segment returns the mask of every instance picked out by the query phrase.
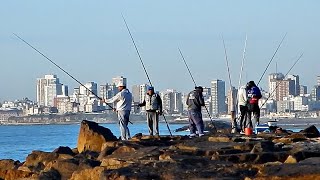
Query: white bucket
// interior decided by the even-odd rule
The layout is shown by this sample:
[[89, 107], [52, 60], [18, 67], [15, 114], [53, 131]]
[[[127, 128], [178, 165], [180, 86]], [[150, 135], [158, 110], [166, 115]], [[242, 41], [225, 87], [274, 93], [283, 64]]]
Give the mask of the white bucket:
[[268, 123], [268, 126], [276, 126], [277, 125], [277, 121], [268, 121], [267, 125]]

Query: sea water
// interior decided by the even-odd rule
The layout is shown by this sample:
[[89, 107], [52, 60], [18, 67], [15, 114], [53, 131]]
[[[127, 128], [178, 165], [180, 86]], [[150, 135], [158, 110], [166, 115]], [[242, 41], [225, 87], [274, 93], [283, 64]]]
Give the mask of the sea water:
[[[60, 146], [67, 146], [74, 149], [77, 145], [77, 140], [80, 128], [80, 124], [71, 124], [69, 125], [38, 125], [4, 126], [0, 126], [0, 159], [12, 159], [21, 161], [25, 161], [25, 158], [34, 150], [39, 150], [49, 152], [51, 152], [55, 149]], [[129, 125], [130, 132], [132, 136], [138, 133], [148, 134], [148, 129], [146, 123], [134, 123], [133, 125]], [[120, 133], [118, 124], [99, 124], [108, 128], [113, 132], [115, 136], [119, 137]], [[185, 135], [189, 132], [174, 132], [174, 130], [183, 126], [187, 124], [170, 124], [170, 128], [173, 135]], [[159, 126], [160, 135], [169, 135], [169, 131], [165, 123], [160, 123]]]

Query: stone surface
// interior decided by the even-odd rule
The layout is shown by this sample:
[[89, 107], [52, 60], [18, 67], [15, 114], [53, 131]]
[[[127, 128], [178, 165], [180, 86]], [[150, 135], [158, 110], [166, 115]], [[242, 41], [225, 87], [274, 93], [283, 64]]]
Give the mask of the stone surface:
[[4, 170], [15, 169], [20, 165], [20, 161], [15, 161], [11, 159], [3, 159], [5, 160], [0, 160], [0, 170]]
[[313, 125], [301, 131], [303, 133], [309, 138], [311, 138], [320, 137], [320, 134], [317, 128]]
[[[247, 136], [236, 134], [231, 134], [226, 131], [226, 134], [218, 133], [212, 133], [202, 137], [192, 138], [191, 139], [187, 136], [161, 136], [157, 138], [145, 136], [141, 134], [137, 134], [134, 138], [128, 141], [92, 141], [92, 143], [98, 142], [100, 147], [95, 150], [88, 149], [78, 152], [67, 147], [59, 147], [52, 153], [37, 151], [33, 151], [22, 165], [18, 162], [10, 160], [4, 160], [0, 161], [0, 179], [71, 179], [76, 180], [99, 179], [178, 179], [275, 179], [320, 179], [320, 142], [319, 138], [309, 138], [304, 132], [296, 133], [291, 132], [283, 133], [262, 133], [257, 135]], [[92, 137], [96, 136], [91, 134]]]
[[72, 156], [76, 154], [72, 151], [72, 149], [68, 147], [61, 146], [59, 147], [53, 151], [53, 153], [62, 154], [67, 154]]
[[83, 120], [81, 123], [80, 131], [79, 133], [77, 146], [79, 154], [80, 153], [87, 150], [92, 151], [100, 152], [103, 144], [104, 143], [108, 141], [116, 141], [117, 139], [109, 129], [98, 125], [97, 123], [89, 121]]

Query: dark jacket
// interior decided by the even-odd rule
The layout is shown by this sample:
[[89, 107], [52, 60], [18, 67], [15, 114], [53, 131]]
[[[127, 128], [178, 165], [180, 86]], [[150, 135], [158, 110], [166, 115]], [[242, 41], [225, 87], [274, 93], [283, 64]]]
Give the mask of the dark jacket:
[[201, 111], [201, 107], [206, 105], [205, 104], [204, 99], [201, 91], [197, 90], [194, 90], [190, 92], [187, 97], [186, 103], [188, 106], [188, 110], [190, 110]]
[[253, 86], [252, 88], [248, 90], [248, 96], [249, 104], [258, 104], [258, 101], [262, 96], [260, 89], [256, 86]]

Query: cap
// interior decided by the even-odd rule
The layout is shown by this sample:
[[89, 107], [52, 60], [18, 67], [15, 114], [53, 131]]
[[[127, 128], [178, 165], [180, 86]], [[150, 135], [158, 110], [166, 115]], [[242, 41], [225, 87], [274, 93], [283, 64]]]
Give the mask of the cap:
[[154, 87], [151, 86], [147, 89], [150, 90], [154, 90]]
[[126, 86], [126, 81], [122, 79], [120, 80], [119, 81], [116, 86], [118, 87], [122, 86]]
[[201, 86], [196, 86], [195, 89], [198, 89], [203, 90], [203, 87]]

